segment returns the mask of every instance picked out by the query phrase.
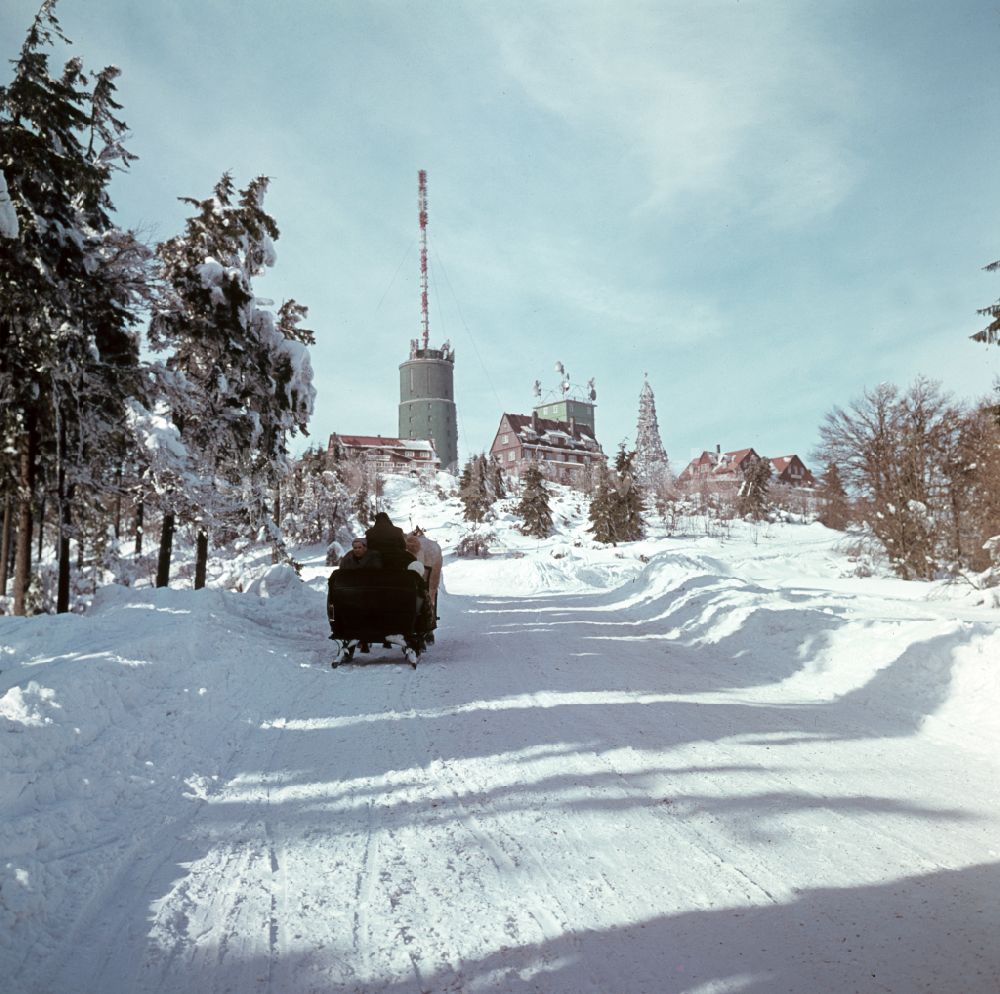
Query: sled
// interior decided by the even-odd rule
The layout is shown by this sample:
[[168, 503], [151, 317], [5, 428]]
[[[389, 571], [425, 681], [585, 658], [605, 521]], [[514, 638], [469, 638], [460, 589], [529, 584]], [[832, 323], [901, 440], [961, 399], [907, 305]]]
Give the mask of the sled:
[[415, 572], [408, 570], [384, 569], [337, 570], [331, 574], [328, 583], [327, 610], [331, 628], [331, 639], [339, 644], [332, 666], [353, 660], [356, 650], [367, 645], [377, 646], [387, 643], [400, 646], [407, 662], [414, 667], [420, 654], [433, 639], [425, 613], [420, 609], [426, 600], [421, 579]]

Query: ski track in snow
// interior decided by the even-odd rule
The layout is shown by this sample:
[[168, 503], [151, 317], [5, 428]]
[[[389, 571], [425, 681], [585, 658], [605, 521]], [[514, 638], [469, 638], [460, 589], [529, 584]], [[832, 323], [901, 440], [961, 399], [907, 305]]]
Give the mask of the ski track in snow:
[[[781, 556], [722, 561], [693, 549], [656, 559], [641, 577], [617, 561], [594, 567], [591, 575], [617, 578], [615, 589], [559, 592], [567, 576], [560, 560], [446, 566], [438, 640], [413, 672], [398, 652], [378, 650], [334, 671], [324, 638], [323, 569], [313, 564], [305, 587], [275, 569], [265, 596], [183, 591], [111, 592], [91, 615], [54, 622], [47, 642], [19, 618], [4, 629], [32, 665], [3, 668], [0, 690], [19, 687], [25, 715], [5, 718], [0, 967], [9, 994], [300, 992], [522, 994], [759, 994], [868, 991], [986, 994], [1000, 990], [1000, 815], [994, 723], [977, 726], [982, 657], [1000, 648], [1000, 624], [985, 612], [917, 598], [887, 581], [888, 594], [814, 575], [779, 580]], [[535, 587], [526, 594], [505, 589], [505, 574]], [[27, 685], [56, 688], [53, 700]]]

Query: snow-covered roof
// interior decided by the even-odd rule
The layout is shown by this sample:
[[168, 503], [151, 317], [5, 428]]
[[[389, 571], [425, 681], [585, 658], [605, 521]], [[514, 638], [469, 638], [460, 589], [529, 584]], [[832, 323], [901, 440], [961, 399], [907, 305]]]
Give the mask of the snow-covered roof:
[[414, 451], [435, 451], [432, 442], [425, 440], [402, 439], [393, 437], [335, 434], [331, 437], [341, 444], [354, 448], [396, 448]]
[[570, 448], [589, 448], [598, 444], [592, 430], [586, 425], [574, 421], [572, 425], [568, 422], [528, 415], [505, 413], [503, 416], [507, 421], [511, 429], [525, 440], [547, 439]]

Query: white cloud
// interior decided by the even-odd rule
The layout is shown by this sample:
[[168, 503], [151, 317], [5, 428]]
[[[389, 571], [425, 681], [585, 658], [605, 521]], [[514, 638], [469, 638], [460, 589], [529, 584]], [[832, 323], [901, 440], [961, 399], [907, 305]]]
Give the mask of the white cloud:
[[859, 165], [845, 138], [858, 106], [855, 86], [838, 53], [828, 50], [804, 18], [794, 21], [792, 11], [699, 3], [686, 6], [629, 6], [627, 16], [610, 4], [550, 6], [530, 18], [497, 17], [491, 22], [506, 70], [537, 105], [574, 128], [607, 142], [610, 133], [628, 159], [640, 164], [646, 187], [636, 199], [637, 209], [669, 210], [691, 196], [711, 198], [719, 211], [751, 210], [784, 227], [827, 212], [846, 198], [858, 176]]

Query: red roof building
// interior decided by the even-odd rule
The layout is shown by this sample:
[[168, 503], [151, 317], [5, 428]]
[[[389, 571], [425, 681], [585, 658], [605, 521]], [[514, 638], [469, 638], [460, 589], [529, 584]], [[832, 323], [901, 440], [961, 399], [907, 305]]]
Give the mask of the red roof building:
[[589, 425], [581, 424], [571, 417], [567, 422], [539, 417], [536, 412], [530, 415], [504, 413], [489, 454], [497, 460], [505, 473], [520, 476], [531, 460], [537, 460], [547, 479], [570, 484], [581, 481], [589, 467], [596, 463], [605, 464], [606, 458]]
[[398, 471], [437, 471], [440, 467], [440, 462], [431, 441], [404, 439], [380, 436], [348, 435], [332, 433], [328, 443], [328, 453], [334, 460], [353, 456], [359, 457], [383, 470]]
[[702, 484], [720, 486], [741, 483], [750, 467], [761, 458], [751, 447], [722, 453], [718, 449], [714, 452], [704, 451], [687, 465], [677, 478], [677, 483], [695, 485]]
[[812, 488], [817, 484], [813, 475], [798, 456], [794, 455], [775, 457], [770, 458], [774, 473], [773, 482], [796, 487], [807, 487]]
[[[677, 484], [693, 487], [703, 486], [712, 489], [727, 489], [742, 483], [753, 464], [763, 458], [750, 447], [723, 453], [717, 448], [715, 452], [704, 451], [687, 465], [677, 478]], [[808, 488], [815, 486], [815, 478], [798, 456], [792, 455], [769, 458], [773, 471], [772, 482], [795, 487]]]

